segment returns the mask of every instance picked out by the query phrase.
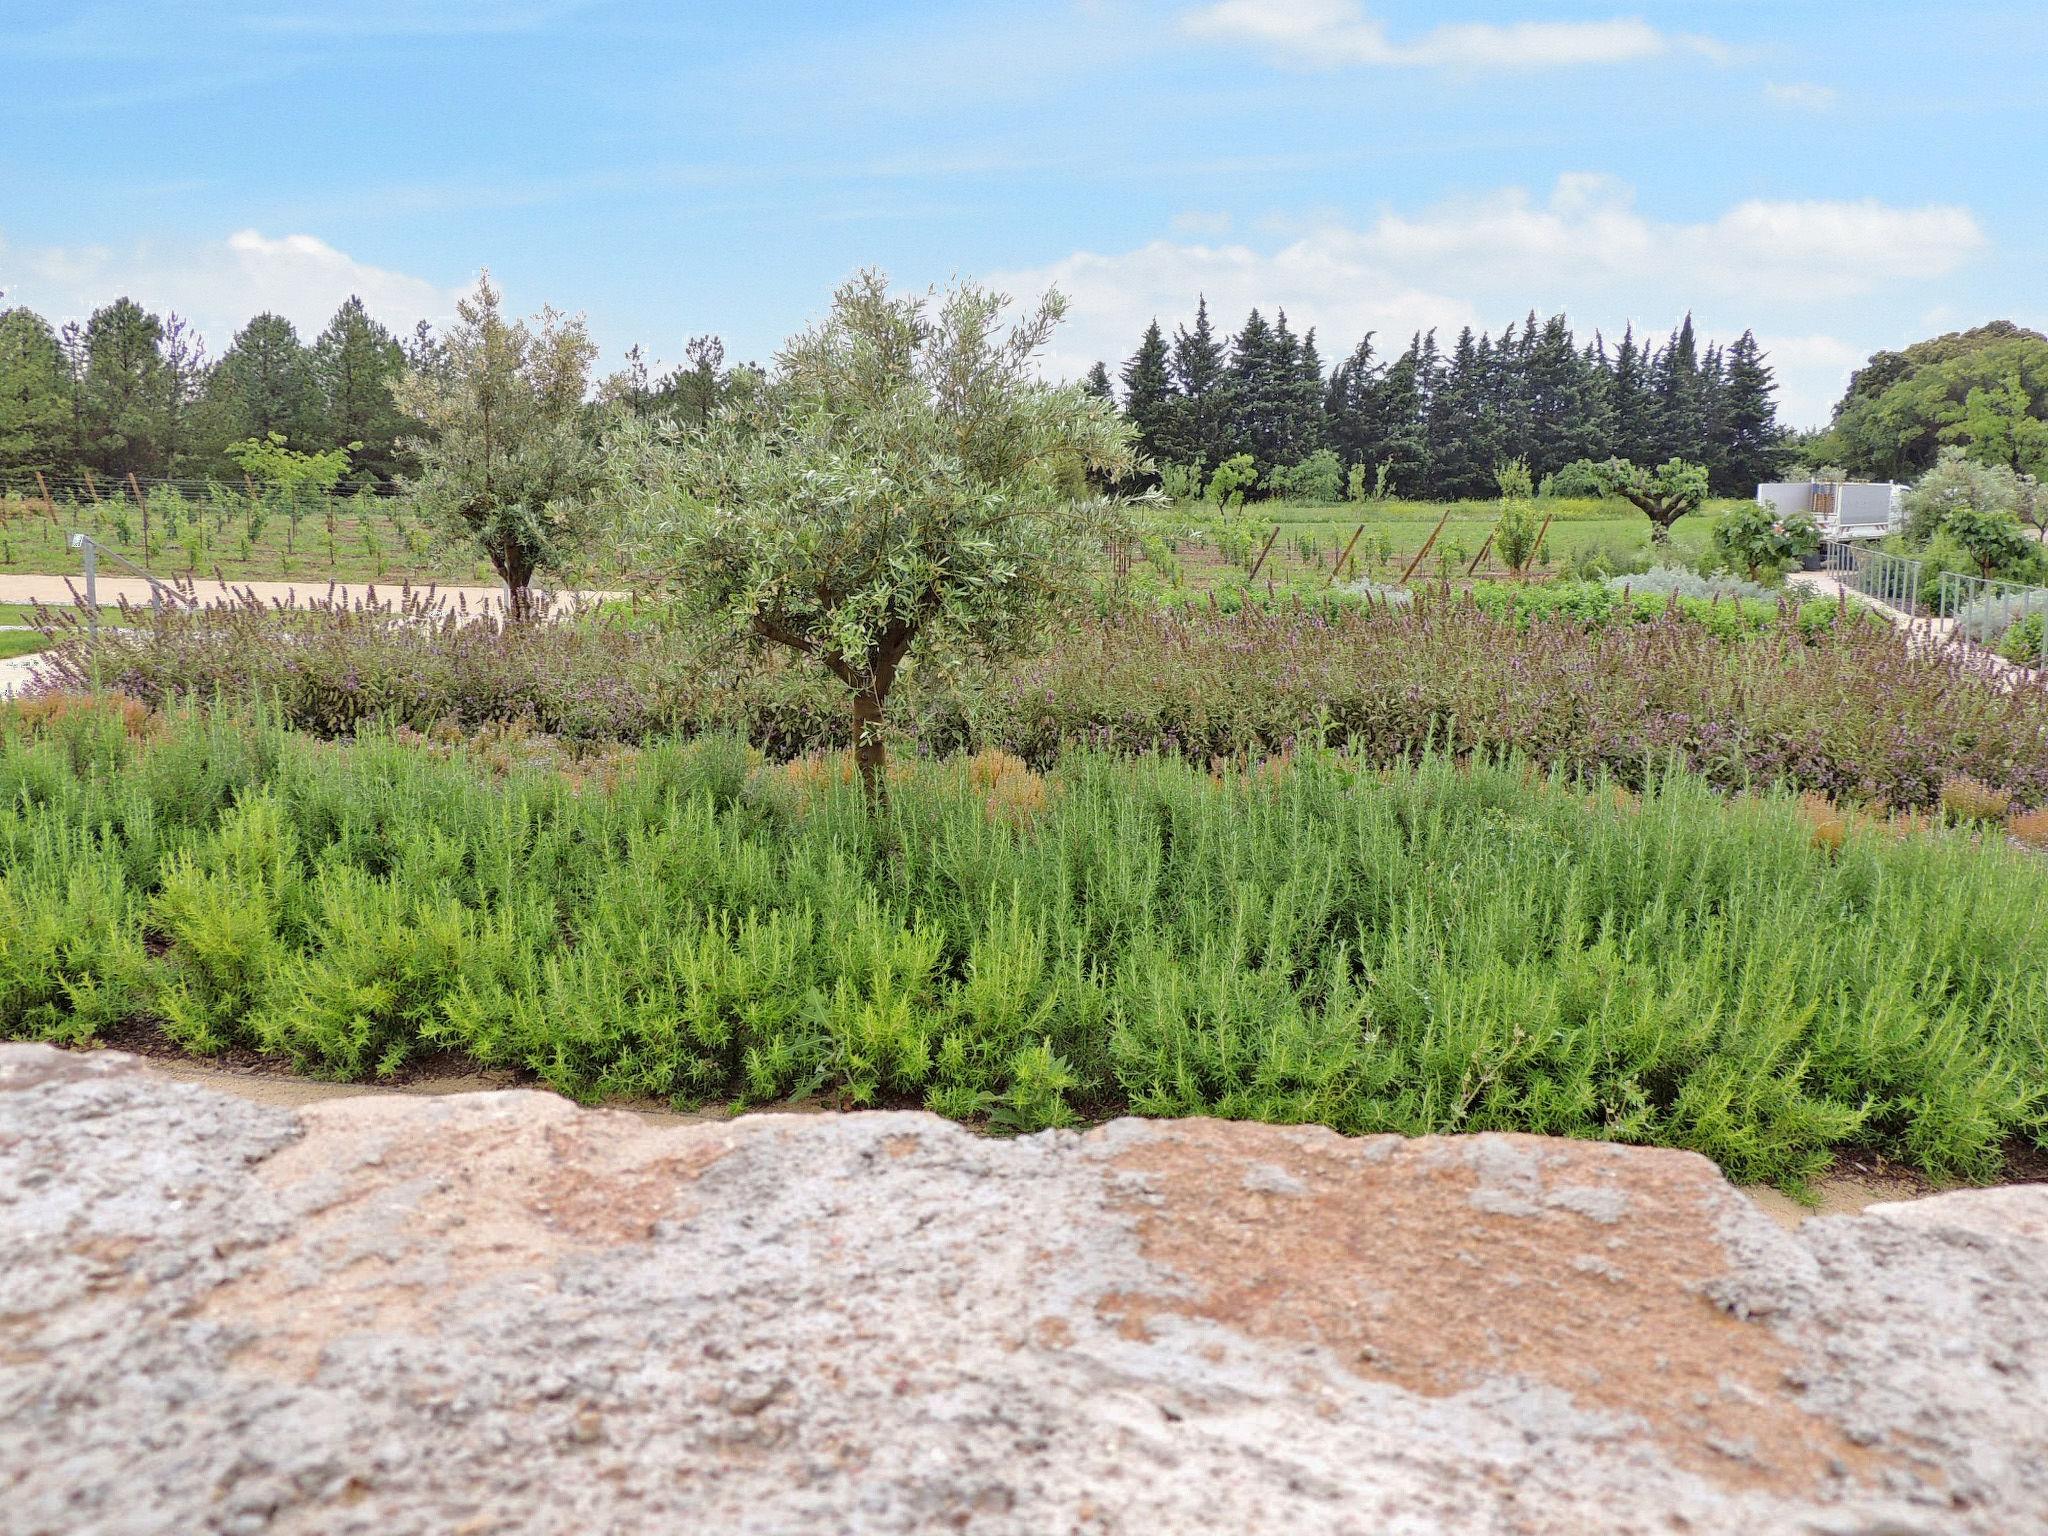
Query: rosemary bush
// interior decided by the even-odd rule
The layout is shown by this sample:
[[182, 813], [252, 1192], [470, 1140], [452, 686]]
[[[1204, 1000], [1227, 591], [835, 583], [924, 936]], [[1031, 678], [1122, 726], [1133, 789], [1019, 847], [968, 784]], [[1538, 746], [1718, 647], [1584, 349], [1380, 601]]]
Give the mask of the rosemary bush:
[[1433, 753], [1399, 768], [1319, 748], [1242, 770], [1077, 752], [1046, 776], [1003, 754], [899, 766], [884, 811], [866, 806], [843, 755], [775, 765], [726, 736], [565, 757], [558, 745], [511, 736], [460, 744], [367, 727], [351, 743], [322, 743], [262, 715], [30, 706], [0, 712], [0, 1035], [78, 1041], [151, 1024], [195, 1052], [252, 1048], [336, 1078], [394, 1073], [425, 1049], [523, 1070], [575, 1096], [651, 1095], [752, 1104], [820, 1093], [848, 1103], [911, 1103], [1000, 1128], [1031, 1129], [1127, 1111], [1324, 1123], [1345, 1132], [1520, 1130], [1694, 1148], [1742, 1178], [1797, 1183], [1851, 1141], [1938, 1173], [1991, 1173], [2009, 1136], [2043, 1137], [2048, 866], [1995, 840], [1846, 819], [1789, 796], [1727, 797], [1682, 771], [1654, 777], [1641, 795], [1512, 763], [1474, 768]]

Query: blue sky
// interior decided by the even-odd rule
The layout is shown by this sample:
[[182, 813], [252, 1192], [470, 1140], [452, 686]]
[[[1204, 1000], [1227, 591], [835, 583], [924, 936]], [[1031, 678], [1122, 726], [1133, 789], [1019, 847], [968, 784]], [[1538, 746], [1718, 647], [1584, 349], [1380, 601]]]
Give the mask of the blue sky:
[[123, 292], [194, 319], [218, 350], [257, 308], [277, 307], [311, 332], [350, 290], [396, 328], [449, 313], [453, 295], [488, 265], [516, 307], [582, 310], [610, 360], [635, 340], [671, 360], [691, 333], [720, 332], [734, 356], [764, 358], [862, 264], [919, 285], [966, 273], [1021, 291], [1057, 281], [1075, 306], [1048, 366], [1062, 373], [1127, 355], [1146, 319], [1187, 317], [1199, 288], [1229, 326], [1254, 302], [1318, 329], [1327, 360], [1372, 328], [1397, 346], [1418, 325], [1505, 324], [1530, 307], [1567, 310], [1580, 328], [1667, 330], [1689, 306], [1713, 335], [1754, 327], [1775, 355], [1791, 420], [1814, 423], [1867, 352], [1999, 316], [2047, 326], [2048, 51], [2039, 2], [1974, 4], [1754, 0], [1635, 6], [1555, 0], [1427, 4], [1375, 0], [1043, 0], [1036, 4], [786, 3], [672, 5], [464, 0], [77, 5], [0, 1], [0, 290], [61, 320]]

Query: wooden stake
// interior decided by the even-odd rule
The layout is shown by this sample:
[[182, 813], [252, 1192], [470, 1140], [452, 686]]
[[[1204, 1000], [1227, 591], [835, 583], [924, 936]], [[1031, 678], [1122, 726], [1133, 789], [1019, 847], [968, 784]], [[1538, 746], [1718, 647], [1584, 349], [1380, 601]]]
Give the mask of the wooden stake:
[[1490, 549], [1494, 539], [1496, 530], [1490, 529], [1481, 549], [1467, 566], [1465, 573], [1466, 577], [1472, 577]]
[[1248, 581], [1255, 580], [1280, 532], [1280, 525], [1276, 523], [1248, 574]]
[[90, 469], [84, 467], [82, 471], [86, 487], [90, 498], [96, 503], [99, 499]]
[[1346, 561], [1348, 561], [1356, 544], [1364, 531], [1365, 525], [1360, 524], [1345, 546], [1333, 570], [1330, 585], [1334, 585], [1340, 577]]
[[1520, 576], [1526, 573], [1529, 562], [1534, 560], [1541, 553], [1548, 530], [1554, 518], [1555, 513], [1547, 515], [1539, 530], [1538, 538], [1532, 543], [1529, 554], [1518, 569], [1516, 575]]
[[149, 521], [148, 503], [142, 494], [132, 469], [127, 475], [127, 480], [141, 514], [142, 548], [142, 563], [147, 566], [150, 556]]
[[54, 524], [57, 520], [57, 516], [54, 501], [49, 491], [47, 484], [41, 471], [37, 469], [35, 476], [48, 516]]
[[1446, 510], [1424, 544], [1403, 573], [1399, 584], [1405, 586], [1415, 571], [1433, 547], [1446, 524], [1451, 512]]

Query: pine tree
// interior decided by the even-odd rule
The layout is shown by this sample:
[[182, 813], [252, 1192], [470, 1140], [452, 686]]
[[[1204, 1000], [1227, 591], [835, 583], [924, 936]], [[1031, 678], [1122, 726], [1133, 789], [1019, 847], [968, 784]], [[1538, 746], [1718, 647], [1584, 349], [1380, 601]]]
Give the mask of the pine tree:
[[1616, 349], [1608, 389], [1612, 455], [1637, 463], [1652, 460], [1656, 445], [1653, 438], [1654, 406], [1649, 393], [1646, 352], [1635, 340], [1631, 323]]
[[361, 300], [353, 295], [344, 302], [313, 344], [310, 362], [312, 378], [319, 397], [321, 447], [361, 446], [351, 449], [351, 461], [356, 478], [368, 481], [389, 481], [411, 464], [398, 448], [399, 441], [411, 428], [392, 400], [391, 387], [404, 375], [406, 364], [401, 344], [386, 328], [369, 316]]
[[1279, 434], [1279, 416], [1284, 404], [1274, 391], [1276, 336], [1272, 328], [1255, 307], [1231, 343], [1227, 373], [1229, 410], [1225, 458], [1238, 453], [1251, 454], [1262, 481], [1276, 464], [1275, 449]]
[[82, 460], [112, 478], [131, 472], [150, 476], [164, 469], [165, 408], [164, 361], [159, 349], [163, 333], [162, 322], [125, 296], [93, 313], [82, 334], [84, 358], [81, 378]]
[[239, 332], [211, 376], [209, 394], [220, 414], [220, 429], [230, 442], [276, 433], [285, 436], [292, 447], [309, 450], [326, 447], [321, 420], [321, 403], [311, 357], [288, 318], [268, 311], [251, 319]]
[[205, 460], [210, 435], [202, 404], [210, 372], [204, 340], [182, 317], [172, 312], [165, 319], [160, 347], [163, 360], [163, 453], [167, 473], [178, 474]]
[[1091, 366], [1084, 378], [1082, 386], [1089, 395], [1115, 403], [1115, 394], [1105, 364], [1098, 359]]
[[1156, 465], [1182, 461], [1176, 457], [1182, 450], [1175, 431], [1180, 424], [1180, 401], [1170, 369], [1169, 348], [1156, 318], [1148, 326], [1133, 357], [1121, 367], [1125, 414], [1139, 433], [1138, 449]]
[[69, 370], [57, 333], [42, 317], [23, 307], [0, 311], [0, 472], [56, 471], [68, 467], [72, 408]]
[[1231, 403], [1224, 351], [1215, 336], [1204, 297], [1199, 297], [1194, 330], [1178, 327], [1171, 355], [1171, 378], [1178, 397], [1170, 439], [1171, 449], [1160, 461], [1214, 467], [1232, 452], [1229, 441]]
[[1747, 495], [1782, 471], [1785, 431], [1778, 423], [1774, 399], [1774, 374], [1752, 332], [1745, 331], [1726, 353], [1723, 421], [1721, 494]]

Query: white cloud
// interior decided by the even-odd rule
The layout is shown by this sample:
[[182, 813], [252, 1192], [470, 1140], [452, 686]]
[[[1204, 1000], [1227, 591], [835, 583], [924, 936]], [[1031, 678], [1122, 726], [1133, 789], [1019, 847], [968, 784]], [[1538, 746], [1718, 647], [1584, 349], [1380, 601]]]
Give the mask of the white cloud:
[[351, 293], [360, 297], [371, 314], [395, 330], [409, 330], [417, 319], [439, 320], [453, 313], [454, 293], [423, 279], [361, 262], [310, 234], [274, 237], [246, 228], [220, 241], [194, 245], [139, 245], [122, 250], [101, 246], [0, 249], [0, 281], [10, 301], [28, 305], [57, 322], [86, 318], [93, 309], [125, 294], [156, 313], [178, 312], [202, 331], [215, 355], [225, 349], [235, 331], [257, 312], [272, 311], [285, 315], [310, 340]]
[[1795, 82], [1767, 82], [1764, 87], [1765, 97], [1778, 104], [1807, 111], [1825, 111], [1831, 109], [1839, 100], [1839, 91], [1834, 87], [1815, 82], [1799, 81]]
[[[1218, 328], [1235, 328], [1249, 309], [1285, 307], [1295, 327], [1317, 326], [1326, 363], [1350, 348], [1365, 330], [1377, 330], [1381, 350], [1398, 349], [1417, 328], [1500, 327], [1534, 306], [1541, 314], [1565, 309], [1581, 329], [1618, 332], [1626, 320], [1659, 333], [1691, 309], [1707, 332], [1727, 338], [1747, 328], [1778, 336], [1786, 418], [1803, 423], [1821, 420], [1858, 354], [1850, 343], [1813, 335], [1816, 325], [1866, 332], [1873, 298], [1949, 275], [1986, 245], [1983, 231], [1968, 210], [1952, 207], [1899, 208], [1873, 202], [1749, 201], [1702, 221], [1663, 221], [1639, 210], [1628, 187], [1604, 176], [1562, 177], [1545, 199], [1516, 188], [1409, 212], [1385, 211], [1361, 224], [1325, 223], [1274, 247], [1161, 240], [1121, 253], [1077, 252], [1047, 265], [999, 278], [1006, 291], [1026, 295], [1055, 284], [1073, 301], [1047, 369], [1071, 378], [1099, 358], [1113, 362], [1127, 356], [1148, 320], [1186, 320], [1198, 293], [1206, 293]], [[1832, 306], [1847, 306], [1854, 313], [1816, 318]]]
[[1233, 226], [1233, 216], [1228, 212], [1184, 211], [1174, 216], [1170, 225], [1175, 234], [1208, 237], [1220, 237], [1229, 233]]
[[1407, 41], [1397, 40], [1355, 0], [1218, 0], [1182, 14], [1182, 29], [1199, 38], [1258, 46], [1289, 63], [1322, 69], [1355, 66], [1510, 70], [1625, 64], [1685, 51], [1722, 59], [1728, 50], [1709, 38], [1665, 33], [1639, 18], [1623, 17], [1593, 21], [1526, 21], [1507, 23], [1446, 23]]

